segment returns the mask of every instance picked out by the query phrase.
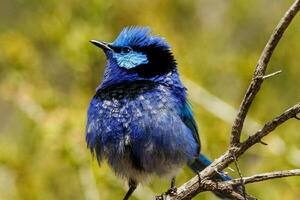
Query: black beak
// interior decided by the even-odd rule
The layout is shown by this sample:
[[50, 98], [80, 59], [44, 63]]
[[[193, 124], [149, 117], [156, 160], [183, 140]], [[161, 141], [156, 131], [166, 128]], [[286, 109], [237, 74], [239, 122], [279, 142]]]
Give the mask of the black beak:
[[98, 47], [99, 47], [103, 50], [105, 51], [106, 50], [112, 50], [109, 46], [109, 44], [105, 42], [93, 40], [90, 40], [90, 42]]

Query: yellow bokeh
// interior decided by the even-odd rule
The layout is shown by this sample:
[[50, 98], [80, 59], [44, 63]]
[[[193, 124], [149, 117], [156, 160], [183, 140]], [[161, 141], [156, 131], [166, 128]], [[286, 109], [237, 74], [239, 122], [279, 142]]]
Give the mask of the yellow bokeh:
[[[124, 181], [116, 177], [105, 162], [100, 167], [85, 146], [85, 124], [87, 107], [103, 74], [105, 58], [102, 52], [90, 45], [89, 39], [112, 41], [124, 26], [139, 25], [151, 27], [154, 33], [162, 36], [171, 44], [183, 80], [187, 86], [200, 131], [203, 152], [213, 159], [221, 155], [227, 149], [232, 120], [251, 78], [257, 60], [274, 27], [291, 4], [292, 0], [255, 0], [249, 1], [193, 0], [163, 0], [131, 0], [109, 1], [100, 0], [72, 1], [2, 0], [0, 10], [0, 199], [7, 200], [51, 200], [57, 199], [100, 200], [121, 199], [128, 188]], [[268, 68], [268, 73], [283, 70], [281, 74], [265, 82], [250, 111], [243, 137], [254, 132], [266, 122], [300, 100], [300, 67], [299, 63], [300, 41], [300, 16], [296, 16], [274, 53]], [[291, 120], [264, 139], [268, 146], [255, 146], [238, 160], [244, 176], [275, 170], [300, 168], [300, 125], [298, 120]], [[260, 199], [289, 200], [299, 199], [300, 193], [300, 179], [295, 177], [254, 184], [247, 186], [247, 191]], [[154, 177], [149, 183], [140, 187], [132, 199], [153, 199], [154, 195], [164, 192], [169, 187], [169, 180]], [[185, 167], [178, 177], [178, 186], [194, 175]], [[194, 199], [218, 199], [210, 193], [202, 193]], [[238, 177], [237, 172], [230, 172], [231, 176]]]

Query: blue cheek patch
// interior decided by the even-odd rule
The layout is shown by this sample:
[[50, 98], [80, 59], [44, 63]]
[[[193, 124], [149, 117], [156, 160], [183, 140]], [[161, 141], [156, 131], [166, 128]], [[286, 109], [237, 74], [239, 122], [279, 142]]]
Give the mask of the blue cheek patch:
[[148, 62], [147, 56], [145, 54], [133, 51], [126, 53], [114, 53], [113, 58], [114, 56], [114, 60], [115, 58], [117, 62], [120, 67], [127, 69], [131, 69], [142, 64], [147, 64]]

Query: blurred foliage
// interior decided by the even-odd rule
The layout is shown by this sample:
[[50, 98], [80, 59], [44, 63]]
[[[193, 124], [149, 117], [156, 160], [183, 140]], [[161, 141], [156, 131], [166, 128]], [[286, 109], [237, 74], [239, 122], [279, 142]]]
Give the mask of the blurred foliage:
[[[172, 46], [182, 74], [192, 80], [237, 109], [248, 84], [261, 51], [276, 24], [292, 2], [288, 0], [273, 1], [269, 0], [235, 1], [209, 0], [194, 1], [176, 0], [131, 1], [127, 0], [115, 1], [93, 0], [83, 1], [75, 0], [49, 1], [29, 0], [1, 0], [0, 5], [0, 162], [0, 199], [8, 200], [63, 199], [121, 199], [126, 190], [125, 183], [114, 176], [106, 163], [99, 167], [86, 148], [84, 134], [87, 106], [102, 76], [105, 58], [101, 51], [88, 43], [89, 39], [99, 39], [111, 42], [125, 25], [146, 25], [152, 27], [154, 33], [164, 36]], [[285, 109], [300, 100], [300, 68], [299, 63], [300, 41], [300, 16], [297, 16], [288, 29], [275, 52], [267, 72], [272, 72], [282, 69], [283, 73], [265, 82], [250, 112], [250, 116], [261, 124], [279, 114]], [[299, 122], [291, 120], [265, 139], [269, 146], [257, 145], [240, 159], [240, 166], [244, 175], [280, 169], [300, 168], [300, 145]], [[194, 108], [201, 132], [203, 151], [212, 158], [216, 158], [227, 148], [230, 129], [230, 125], [210, 113], [210, 109], [194, 103]], [[300, 179], [294, 177], [249, 185], [246, 190], [262, 199], [300, 199]], [[151, 194], [164, 192], [169, 185], [168, 180], [155, 178], [137, 192], [136, 198], [144, 199]], [[186, 181], [194, 175], [185, 168], [178, 178], [178, 185]], [[196, 199], [217, 199], [211, 193], [199, 194]], [[232, 176], [237, 177], [236, 172], [231, 172]]]

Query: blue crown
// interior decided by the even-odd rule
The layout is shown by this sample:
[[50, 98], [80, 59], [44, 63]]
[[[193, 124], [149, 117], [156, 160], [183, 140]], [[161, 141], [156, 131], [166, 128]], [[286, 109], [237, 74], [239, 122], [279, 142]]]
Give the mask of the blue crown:
[[122, 46], [141, 47], [150, 46], [155, 45], [153, 46], [161, 47], [167, 49], [171, 48], [170, 47], [166, 41], [164, 40], [166, 39], [156, 36], [150, 35], [151, 31], [152, 30], [148, 27], [144, 27], [132, 26], [133, 27], [128, 27], [124, 28], [116, 39], [112, 44], [112, 45], [117, 46]]

